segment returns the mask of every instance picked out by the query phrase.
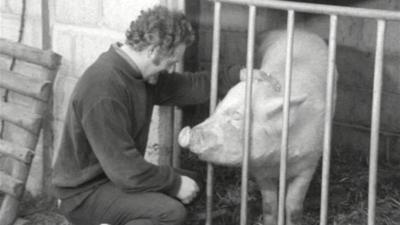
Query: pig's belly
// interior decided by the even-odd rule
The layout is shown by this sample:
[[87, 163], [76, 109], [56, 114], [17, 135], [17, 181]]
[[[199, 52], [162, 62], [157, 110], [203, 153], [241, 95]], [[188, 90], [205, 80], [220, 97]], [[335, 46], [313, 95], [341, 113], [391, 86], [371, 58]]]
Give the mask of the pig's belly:
[[[287, 178], [289, 179], [296, 176], [302, 172], [306, 170], [314, 169], [317, 165], [321, 156], [321, 151], [319, 150], [315, 151], [311, 150], [306, 152], [301, 150], [301, 154], [294, 154], [288, 153], [287, 166]], [[280, 162], [280, 151], [278, 150], [273, 152], [269, 157], [257, 159], [253, 159], [251, 163], [251, 169], [254, 173], [259, 174], [265, 177], [274, 178], [279, 178]]]

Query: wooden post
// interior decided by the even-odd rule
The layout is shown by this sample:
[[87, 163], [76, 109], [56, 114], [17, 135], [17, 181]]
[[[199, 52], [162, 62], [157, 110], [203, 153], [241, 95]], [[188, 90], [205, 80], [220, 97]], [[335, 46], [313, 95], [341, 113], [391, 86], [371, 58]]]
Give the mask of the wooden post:
[[[41, 179], [37, 182], [41, 182], [42, 192], [43, 197], [49, 200], [50, 198], [49, 191], [51, 172], [52, 153], [54, 148], [53, 141], [53, 137], [52, 122], [53, 114], [52, 110], [53, 106], [53, 98], [52, 89], [50, 89], [50, 100], [49, 98], [42, 125], [42, 131], [41, 135], [42, 141], [42, 163], [43, 171]], [[52, 50], [52, 37], [51, 30], [50, 15], [49, 0], [41, 0], [42, 20], [42, 50]], [[52, 79], [55, 77], [46, 77], [46, 79]]]
[[[158, 133], [160, 135], [159, 142], [165, 141], [164, 143], [160, 143], [160, 156], [159, 165], [168, 165], [172, 163], [174, 167], [180, 167], [179, 155], [180, 157], [180, 148], [177, 142], [177, 138], [176, 137], [181, 127], [182, 121], [182, 112], [180, 108], [174, 107], [164, 106], [160, 106], [159, 114], [159, 123], [164, 123], [169, 125], [165, 126], [159, 126], [159, 129], [166, 129], [164, 130], [159, 130]], [[162, 0], [161, 4], [171, 9], [175, 9], [183, 11], [185, 10], [185, 0]], [[178, 73], [183, 71], [183, 62], [179, 62], [175, 69]], [[170, 153], [172, 149], [172, 154]], [[172, 160], [170, 159], [172, 155]]]

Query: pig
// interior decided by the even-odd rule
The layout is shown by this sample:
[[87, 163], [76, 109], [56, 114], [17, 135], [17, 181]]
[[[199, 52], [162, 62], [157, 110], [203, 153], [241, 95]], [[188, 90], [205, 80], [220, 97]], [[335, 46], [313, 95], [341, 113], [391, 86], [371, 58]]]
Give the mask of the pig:
[[[287, 166], [286, 214], [285, 219], [287, 225], [297, 225], [301, 223], [303, 204], [309, 185], [321, 157], [324, 127], [324, 117], [325, 113], [328, 52], [327, 44], [317, 35], [304, 30], [294, 29], [292, 68], [292, 84], [289, 108], [289, 136]], [[250, 138], [251, 142], [249, 170], [251, 177], [255, 179], [262, 196], [263, 218], [265, 225], [277, 225], [277, 214], [279, 171], [283, 117], [283, 109], [287, 30], [275, 30], [268, 32], [262, 36], [262, 44], [257, 46], [262, 56], [261, 67], [254, 71], [254, 75], [252, 99], [252, 128]], [[187, 148], [202, 160], [220, 165], [235, 166], [240, 166], [242, 162], [244, 143], [243, 135], [245, 98], [245, 80], [242, 75], [241, 81], [229, 90], [226, 96], [218, 105], [214, 113], [203, 122], [192, 128], [186, 127], [179, 132], [178, 142], [183, 148]], [[334, 92], [334, 101], [336, 98], [336, 90], [337, 72], [335, 67]]]

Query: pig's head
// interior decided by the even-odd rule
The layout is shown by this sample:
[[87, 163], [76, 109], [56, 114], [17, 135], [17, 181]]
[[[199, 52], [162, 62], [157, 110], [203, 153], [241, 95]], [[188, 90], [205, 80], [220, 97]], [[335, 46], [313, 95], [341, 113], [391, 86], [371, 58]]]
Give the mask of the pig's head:
[[[203, 122], [192, 129], [186, 127], [179, 133], [179, 143], [182, 147], [190, 149], [193, 153], [197, 154], [200, 159], [214, 163], [219, 164], [235, 166], [239, 166], [242, 160], [244, 143], [243, 136], [245, 114], [245, 82], [242, 81], [232, 88], [225, 97], [219, 104], [213, 114]], [[253, 83], [252, 112], [252, 118], [253, 118], [251, 139], [252, 150], [251, 157], [257, 159], [267, 157], [274, 150], [280, 146], [279, 138], [281, 134], [283, 107], [283, 92], [279, 90], [270, 82], [264, 79], [258, 79], [256, 78]], [[292, 96], [290, 104], [291, 118], [296, 112], [296, 111], [306, 99], [305, 95], [301, 96]], [[271, 151], [266, 151], [266, 147], [271, 149]]]

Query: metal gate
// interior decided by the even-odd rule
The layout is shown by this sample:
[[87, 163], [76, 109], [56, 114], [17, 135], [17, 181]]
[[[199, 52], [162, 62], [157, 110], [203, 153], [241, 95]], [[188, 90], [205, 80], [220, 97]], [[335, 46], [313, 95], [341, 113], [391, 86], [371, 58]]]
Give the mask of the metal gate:
[[[252, 74], [254, 58], [255, 22], [257, 7], [262, 7], [283, 10], [287, 11], [287, 42], [285, 72], [283, 121], [279, 185], [278, 225], [284, 225], [284, 217], [287, 161], [288, 141], [289, 101], [291, 81], [293, 37], [295, 17], [295, 12], [304, 12], [330, 16], [329, 46], [328, 71], [326, 97], [322, 167], [322, 183], [321, 198], [320, 225], [327, 225], [330, 158], [330, 147], [331, 141], [334, 77], [336, 50], [337, 22], [339, 16], [347, 16], [374, 19], [377, 23], [377, 34], [375, 60], [371, 125], [370, 144], [370, 157], [368, 203], [368, 225], [375, 225], [376, 194], [378, 157], [378, 150], [380, 123], [380, 115], [382, 83], [383, 54], [386, 24], [388, 20], [400, 21], [400, 13], [391, 11], [367, 9], [294, 2], [273, 0], [209, 0], [214, 2], [213, 42], [212, 53], [212, 68], [210, 114], [215, 110], [217, 101], [217, 79], [220, 45], [220, 19], [222, 3], [245, 5], [249, 6], [247, 49], [247, 69], [245, 104], [244, 150], [242, 166], [241, 209], [240, 225], [245, 225], [247, 220], [247, 193], [251, 122], [250, 115], [252, 84]], [[212, 207], [213, 165], [207, 164], [207, 210], [206, 225], [212, 225]]]

